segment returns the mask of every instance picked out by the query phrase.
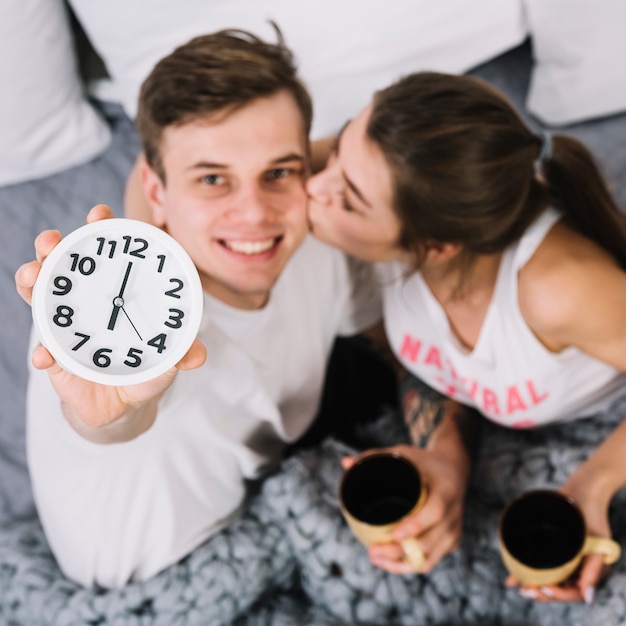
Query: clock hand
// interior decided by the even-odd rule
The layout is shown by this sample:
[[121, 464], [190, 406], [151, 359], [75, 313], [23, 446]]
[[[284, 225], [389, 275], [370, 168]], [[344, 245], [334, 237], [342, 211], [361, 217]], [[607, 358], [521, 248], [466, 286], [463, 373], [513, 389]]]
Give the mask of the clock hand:
[[132, 261], [129, 261], [120, 289], [119, 293], [113, 301], [113, 309], [109, 321], [107, 328], [110, 330], [114, 330], [119, 311], [122, 307], [124, 303], [123, 296], [129, 276], [133, 264]]
[[[107, 328], [110, 330], [114, 330], [118, 314], [121, 307], [121, 305], [116, 305], [117, 298], [112, 302], [114, 303], [114, 307], [111, 314]], [[122, 301], [123, 303], [123, 298]]]
[[128, 315], [126, 311], [123, 306], [118, 307], [120, 308], [128, 320], [138, 336], [141, 341], [143, 341], [143, 340], [140, 334], [132, 321]]
[[129, 261], [120, 289], [120, 291], [117, 297], [120, 298], [123, 296], [129, 276], [133, 264], [132, 261]]

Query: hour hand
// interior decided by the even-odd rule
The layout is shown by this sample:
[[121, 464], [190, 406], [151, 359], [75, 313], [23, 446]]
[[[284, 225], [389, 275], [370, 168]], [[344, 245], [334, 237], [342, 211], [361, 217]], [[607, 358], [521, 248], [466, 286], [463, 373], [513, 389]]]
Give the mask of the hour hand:
[[[114, 330], [116, 322], [119, 312], [122, 307], [123, 303], [123, 298], [116, 297], [113, 302], [113, 309], [107, 326], [108, 330]], [[121, 301], [120, 305], [115, 303]]]

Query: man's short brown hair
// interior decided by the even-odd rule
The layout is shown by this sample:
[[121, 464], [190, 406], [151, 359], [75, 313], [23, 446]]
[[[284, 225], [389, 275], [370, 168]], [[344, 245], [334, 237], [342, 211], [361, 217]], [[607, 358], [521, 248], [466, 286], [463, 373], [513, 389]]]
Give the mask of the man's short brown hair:
[[140, 92], [136, 122], [146, 161], [165, 183], [165, 177], [160, 151], [162, 133], [166, 127], [181, 125], [209, 115], [224, 117], [259, 98], [268, 97], [284, 90], [291, 93], [302, 114], [304, 134], [308, 137], [312, 119], [312, 105], [309, 93], [298, 77], [292, 53], [286, 46], [278, 28], [274, 24], [278, 38], [277, 43], [269, 43], [246, 31], [235, 29], [228, 29], [197, 37], [176, 49], [157, 63], [142, 85]]

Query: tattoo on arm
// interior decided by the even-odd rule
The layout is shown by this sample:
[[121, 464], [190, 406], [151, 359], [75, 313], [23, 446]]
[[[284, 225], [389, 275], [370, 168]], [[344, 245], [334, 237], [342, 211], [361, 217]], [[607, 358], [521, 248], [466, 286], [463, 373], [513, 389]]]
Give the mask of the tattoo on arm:
[[[431, 388], [420, 380], [411, 375], [407, 375], [401, 383], [401, 407], [406, 425], [408, 429], [412, 443], [418, 447], [423, 448], [427, 446], [431, 438], [446, 417], [450, 416], [450, 401], [447, 397]], [[471, 408], [456, 404], [452, 415], [463, 443], [472, 458], [476, 447], [478, 425], [480, 421], [478, 414]]]
[[413, 444], [421, 448], [426, 447], [433, 433], [441, 423], [445, 414], [445, 397], [415, 378], [409, 377], [411, 387], [407, 388], [407, 380], [403, 381], [402, 390], [402, 412]]

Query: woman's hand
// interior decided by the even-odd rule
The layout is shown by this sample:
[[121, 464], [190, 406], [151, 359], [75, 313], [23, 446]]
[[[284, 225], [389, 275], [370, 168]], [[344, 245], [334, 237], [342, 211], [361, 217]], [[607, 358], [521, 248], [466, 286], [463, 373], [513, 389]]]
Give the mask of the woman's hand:
[[[560, 584], [539, 587], [521, 586], [519, 592], [525, 597], [544, 602], [585, 602], [591, 605], [595, 596], [595, 591], [601, 581], [609, 575], [610, 567], [604, 564], [602, 554], [590, 554], [583, 558], [580, 566], [570, 579]], [[573, 499], [579, 506], [584, 516], [588, 534], [593, 536], [611, 538], [611, 532], [608, 520], [609, 493], [601, 487], [602, 475], [595, 475], [588, 464], [583, 464], [558, 491]], [[509, 576], [505, 584], [510, 587], [519, 584], [514, 577]]]
[[[421, 449], [408, 445], [400, 445], [384, 449], [385, 451], [397, 453], [408, 459], [417, 467], [428, 490], [427, 498], [422, 508], [399, 523], [394, 532], [395, 543], [374, 545], [369, 548], [370, 559], [373, 564], [393, 574], [415, 574], [413, 567], [404, 561], [405, 554], [400, 541], [409, 538], [416, 538], [426, 559], [425, 563], [420, 572], [430, 572], [445, 555], [458, 547], [461, 536], [465, 487], [467, 480], [465, 462], [457, 465], [452, 462], [450, 455], [444, 455], [436, 450]], [[342, 463], [345, 470], [354, 463], [355, 458], [348, 457]]]

